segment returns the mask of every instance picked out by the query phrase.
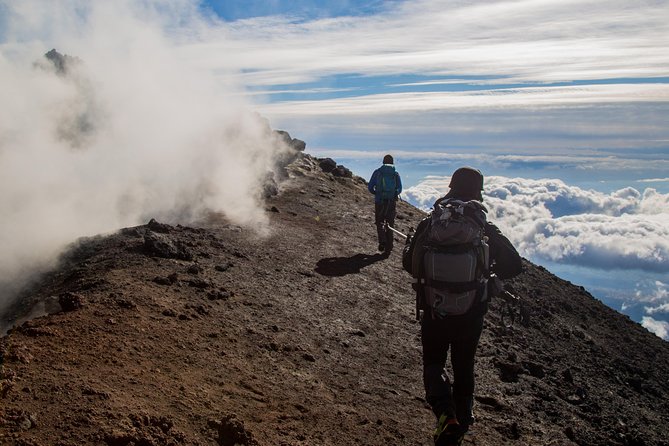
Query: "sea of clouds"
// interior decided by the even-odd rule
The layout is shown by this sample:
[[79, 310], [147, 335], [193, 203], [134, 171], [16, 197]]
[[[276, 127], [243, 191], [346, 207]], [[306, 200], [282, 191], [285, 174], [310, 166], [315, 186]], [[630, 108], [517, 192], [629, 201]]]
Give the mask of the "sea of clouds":
[[[607, 193], [571, 186], [558, 179], [533, 179], [490, 176], [485, 179], [484, 202], [489, 211], [489, 219], [498, 225], [525, 257], [536, 263], [566, 264], [584, 268], [599, 270], [608, 274], [618, 271], [637, 271], [649, 272], [659, 277], [650, 289], [630, 290], [629, 301], [644, 304], [644, 314], [640, 322], [648, 329], [664, 339], [669, 339], [669, 296], [667, 280], [669, 276], [669, 194], [662, 194], [651, 188], [640, 191], [630, 187]], [[429, 209], [436, 199], [448, 191], [449, 177], [432, 176], [403, 192], [404, 198], [420, 208]], [[624, 311], [627, 304], [623, 303], [620, 309]]]

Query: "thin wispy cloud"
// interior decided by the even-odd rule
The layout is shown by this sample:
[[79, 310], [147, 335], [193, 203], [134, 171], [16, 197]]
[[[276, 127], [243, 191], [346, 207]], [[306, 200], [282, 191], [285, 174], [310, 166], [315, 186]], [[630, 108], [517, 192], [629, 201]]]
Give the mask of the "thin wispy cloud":
[[650, 178], [648, 179], [643, 179], [637, 180], [637, 182], [644, 183], [652, 183], [665, 182], [669, 182], [669, 178]]
[[258, 90], [251, 90], [245, 94], [250, 96], [267, 95], [283, 95], [288, 94], [292, 95], [305, 94], [309, 95], [324, 94], [338, 93], [354, 91], [357, 89], [353, 88], [328, 88], [323, 87], [323, 88], [286, 89]]
[[372, 115], [450, 110], [495, 109], [577, 106], [648, 102], [669, 102], [669, 83], [667, 84], [629, 84], [595, 85], [572, 87], [533, 87], [509, 89], [482, 90], [470, 92], [421, 92], [386, 94], [372, 94], [363, 96], [315, 101], [294, 101], [269, 104], [260, 108], [267, 113], [271, 114], [312, 116], [317, 115], [337, 115], [341, 114]]
[[[526, 169], [538, 166], [544, 169], [586, 171], [618, 171], [623, 164], [628, 171], [654, 171], [663, 172], [669, 170], [669, 155], [660, 157], [634, 157], [634, 154], [620, 155], [582, 151], [574, 151], [570, 153], [548, 154], [535, 154], [527, 153], [514, 155], [491, 153], [447, 151], [401, 150], [393, 150], [393, 155], [402, 163], [420, 162], [433, 165], [442, 162], [454, 163], [458, 162], [478, 166], [488, 171], [501, 169], [516, 170]], [[326, 149], [315, 148], [310, 151], [318, 156], [352, 160], [362, 160], [379, 159], [388, 151], [373, 150]], [[640, 179], [635, 181], [641, 183], [652, 183], [665, 182], [669, 179]], [[427, 176], [423, 179], [423, 183], [431, 181], [434, 177]]]
[[389, 84], [389, 87], [419, 87], [424, 86], [447, 85], [461, 85], [465, 84], [470, 85], [486, 85], [489, 83], [486, 81], [474, 81], [470, 79], [466, 79], [456, 79], [436, 80], [417, 82], [397, 83]]
[[259, 84], [271, 85], [284, 82], [290, 77], [295, 82], [312, 80], [337, 73], [358, 73], [368, 75], [415, 73], [438, 75], [499, 75], [501, 82], [516, 81], [545, 82], [632, 77], [666, 77], [669, 58], [665, 50], [669, 39], [669, 14], [666, 2], [643, 2], [631, 9], [626, 1], [559, 1], [555, 0], [497, 1], [470, 3], [427, 0], [398, 3], [394, 9], [372, 16], [330, 18], [303, 22], [290, 17], [273, 16], [222, 24], [222, 32], [233, 41], [217, 44], [210, 39], [205, 53], [193, 46], [193, 56], [208, 59], [211, 49], [229, 50], [231, 46], [244, 49], [245, 57], [239, 61], [240, 67], [256, 70], [250, 80]]

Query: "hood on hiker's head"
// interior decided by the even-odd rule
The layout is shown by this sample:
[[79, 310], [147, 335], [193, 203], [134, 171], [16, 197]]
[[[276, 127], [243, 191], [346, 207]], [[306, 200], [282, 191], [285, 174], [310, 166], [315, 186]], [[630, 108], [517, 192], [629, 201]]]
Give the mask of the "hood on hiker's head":
[[383, 157], [383, 162], [384, 166], [386, 164], [393, 165], [394, 163], [393, 157], [389, 154], [388, 154]]
[[449, 186], [451, 189], [448, 195], [454, 197], [471, 200], [472, 199], [482, 201], [483, 179], [482, 173], [477, 169], [470, 167], [463, 167], [458, 169], [453, 174]]

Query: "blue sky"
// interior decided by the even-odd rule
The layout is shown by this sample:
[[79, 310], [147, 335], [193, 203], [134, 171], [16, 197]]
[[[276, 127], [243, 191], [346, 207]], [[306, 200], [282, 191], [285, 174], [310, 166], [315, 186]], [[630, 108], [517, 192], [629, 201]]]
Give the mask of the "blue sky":
[[232, 21], [274, 15], [289, 15], [301, 20], [309, 20], [341, 16], [357, 16], [374, 14], [389, 8], [393, 1], [384, 0], [360, 1], [338, 0], [334, 1], [302, 0], [257, 0], [239, 1], [213, 0], [202, 2], [203, 8], [211, 10], [226, 21]]

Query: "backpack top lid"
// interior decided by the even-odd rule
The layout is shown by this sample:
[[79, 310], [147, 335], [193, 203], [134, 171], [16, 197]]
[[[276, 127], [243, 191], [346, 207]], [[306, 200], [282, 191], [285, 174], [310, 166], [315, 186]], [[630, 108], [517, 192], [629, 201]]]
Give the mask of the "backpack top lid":
[[448, 196], [455, 198], [466, 199], [475, 199], [482, 202], [483, 178], [482, 173], [477, 169], [470, 167], [463, 167], [458, 169], [453, 174], [449, 186], [451, 189]]
[[470, 200], [463, 200], [450, 196], [450, 193], [445, 196], [437, 199], [433, 205], [433, 213], [441, 214], [446, 208], [455, 210], [454, 212], [461, 215], [465, 215], [476, 219], [481, 225], [485, 225], [488, 209], [478, 200], [474, 199]]
[[444, 197], [436, 202], [433, 211], [430, 216], [431, 220], [431, 224], [429, 229], [428, 242], [438, 245], [454, 245], [466, 243], [478, 242], [483, 239], [485, 231], [487, 209], [479, 202], [474, 200], [468, 201], [463, 201]]

